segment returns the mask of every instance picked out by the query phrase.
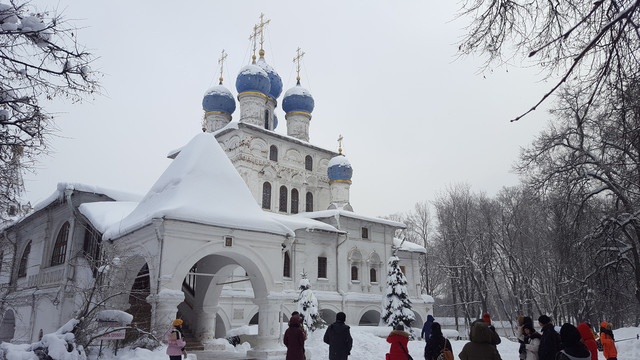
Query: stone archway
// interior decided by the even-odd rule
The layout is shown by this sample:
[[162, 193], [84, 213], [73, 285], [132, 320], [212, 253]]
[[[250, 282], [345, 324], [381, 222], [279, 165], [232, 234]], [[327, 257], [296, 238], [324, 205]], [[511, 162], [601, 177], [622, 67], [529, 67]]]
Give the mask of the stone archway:
[[359, 326], [378, 326], [380, 322], [380, 312], [376, 310], [368, 310], [361, 316], [359, 322]]
[[0, 342], [10, 342], [13, 338], [15, 334], [15, 313], [11, 310], [6, 310], [2, 316], [0, 320]]
[[327, 325], [334, 323], [336, 319], [336, 312], [330, 309], [320, 309], [319, 312], [320, 317], [324, 320]]

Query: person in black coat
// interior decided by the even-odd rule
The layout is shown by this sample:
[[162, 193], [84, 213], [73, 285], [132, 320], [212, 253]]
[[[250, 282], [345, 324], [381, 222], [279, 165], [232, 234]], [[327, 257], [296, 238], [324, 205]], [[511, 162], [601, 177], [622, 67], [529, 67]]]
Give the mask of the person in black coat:
[[561, 327], [560, 336], [564, 349], [559, 352], [556, 359], [561, 360], [591, 360], [591, 354], [586, 345], [582, 342], [582, 338], [578, 329], [571, 324], [566, 323]]
[[452, 349], [450, 341], [446, 340], [441, 330], [441, 325], [437, 322], [433, 322], [431, 327], [431, 331], [430, 336], [426, 343], [424, 356], [426, 360], [435, 360], [440, 354], [442, 349], [446, 346], [446, 348], [452, 351]]
[[346, 314], [342, 312], [336, 313], [336, 322], [330, 325], [326, 331], [323, 339], [326, 344], [329, 344], [329, 360], [347, 360], [351, 350], [353, 341], [350, 332], [350, 327], [345, 324]]
[[560, 335], [556, 332], [550, 318], [546, 315], [541, 315], [538, 320], [539, 324], [542, 328], [541, 330], [542, 334], [540, 344], [538, 350], [538, 360], [554, 360], [557, 353], [562, 349]]

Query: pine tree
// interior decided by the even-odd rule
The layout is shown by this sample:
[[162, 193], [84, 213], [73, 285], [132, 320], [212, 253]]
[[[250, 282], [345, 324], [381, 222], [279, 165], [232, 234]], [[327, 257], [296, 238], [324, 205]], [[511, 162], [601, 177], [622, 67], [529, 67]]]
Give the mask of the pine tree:
[[320, 316], [318, 312], [318, 303], [317, 299], [311, 290], [311, 285], [305, 273], [301, 273], [302, 278], [299, 284], [299, 288], [301, 291], [297, 300], [298, 307], [297, 309], [303, 319], [303, 324], [306, 325], [307, 329], [312, 332], [319, 328], [323, 328], [325, 326], [325, 322]]
[[394, 327], [399, 324], [403, 324], [406, 328], [410, 328], [410, 323], [414, 321], [415, 317], [412, 308], [410, 299], [409, 299], [406, 285], [407, 281], [399, 266], [399, 259], [395, 255], [389, 258], [388, 263], [387, 290], [386, 295], [383, 299], [382, 310], [382, 320], [388, 325]]

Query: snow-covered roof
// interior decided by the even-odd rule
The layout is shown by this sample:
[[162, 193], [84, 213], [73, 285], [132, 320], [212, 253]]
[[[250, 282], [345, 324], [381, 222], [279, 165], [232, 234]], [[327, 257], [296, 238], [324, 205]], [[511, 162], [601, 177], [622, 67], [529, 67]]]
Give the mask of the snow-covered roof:
[[407, 241], [402, 242], [402, 240], [397, 238], [393, 238], [393, 244], [395, 247], [399, 247], [399, 250], [402, 251], [424, 253], [426, 254], [426, 250], [423, 246]]
[[273, 213], [267, 213], [267, 214], [293, 231], [301, 229], [312, 230], [319, 230], [338, 233], [344, 232], [339, 230], [333, 226], [320, 221], [308, 218], [301, 217], [293, 215], [288, 215]]
[[308, 212], [295, 215], [296, 216], [304, 217], [313, 219], [335, 217], [343, 216], [366, 221], [387, 225], [396, 227], [400, 228], [404, 228], [407, 226], [405, 224], [400, 222], [379, 218], [366, 216], [342, 209], [331, 209], [327, 210], [312, 212]]
[[100, 234], [105, 232], [109, 226], [122, 220], [134, 210], [138, 206], [139, 202], [101, 202], [85, 203], [79, 206], [79, 211], [85, 216]]
[[285, 235], [295, 235], [292, 231], [262, 210], [258, 205], [241, 177], [212, 134], [202, 133], [194, 137], [181, 151], [133, 211], [121, 221], [109, 226], [103, 236], [106, 239], [114, 239], [147, 225], [155, 218], [165, 218], [233, 228]]

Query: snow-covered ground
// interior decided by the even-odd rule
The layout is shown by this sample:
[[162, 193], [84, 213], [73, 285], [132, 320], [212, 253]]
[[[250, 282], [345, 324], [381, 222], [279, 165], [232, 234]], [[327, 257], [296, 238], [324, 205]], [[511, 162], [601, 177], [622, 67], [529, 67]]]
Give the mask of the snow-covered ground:
[[[352, 327], [351, 333], [354, 340], [354, 346], [349, 360], [359, 360], [382, 359], [389, 349], [389, 345], [384, 339], [389, 330], [385, 327]], [[640, 327], [615, 329], [614, 331], [615, 339], [620, 340], [632, 338], [633, 340], [621, 341], [617, 343], [618, 355], [618, 360], [640, 360], [640, 340], [636, 340], [636, 336], [640, 333]], [[154, 351], [139, 349], [120, 349], [117, 356], [105, 354], [99, 359], [110, 360], [166, 360], [165, 347]], [[306, 343], [307, 359], [311, 360], [328, 359], [328, 346], [322, 340], [325, 330], [321, 329], [309, 335]], [[503, 360], [518, 360], [518, 343], [503, 338], [502, 343], [497, 346]], [[220, 352], [221, 358], [225, 358], [226, 353], [230, 359], [244, 354], [249, 347], [246, 343], [234, 348], [228, 344], [226, 352]], [[422, 359], [425, 343], [424, 341], [409, 341], [409, 351], [416, 360]], [[451, 340], [456, 360], [466, 341]], [[16, 357], [8, 357], [7, 360], [28, 360], [35, 359], [24, 353], [15, 353]], [[600, 351], [599, 359], [605, 360]]]

